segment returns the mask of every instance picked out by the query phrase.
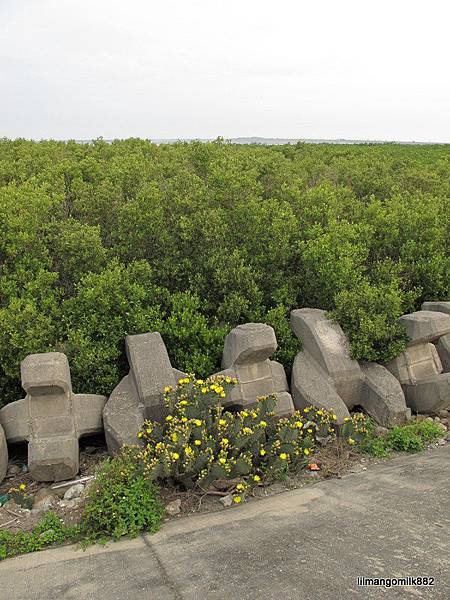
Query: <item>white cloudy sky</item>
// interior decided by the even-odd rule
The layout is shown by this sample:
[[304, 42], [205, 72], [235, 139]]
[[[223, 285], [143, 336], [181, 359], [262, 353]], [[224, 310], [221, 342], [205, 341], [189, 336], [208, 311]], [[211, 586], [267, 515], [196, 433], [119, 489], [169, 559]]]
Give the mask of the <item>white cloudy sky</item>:
[[382, 139], [450, 142], [450, 2], [446, 0], [19, 0], [0, 0], [0, 136], [14, 137], [91, 139], [97, 137], [202, 138], [243, 136]]

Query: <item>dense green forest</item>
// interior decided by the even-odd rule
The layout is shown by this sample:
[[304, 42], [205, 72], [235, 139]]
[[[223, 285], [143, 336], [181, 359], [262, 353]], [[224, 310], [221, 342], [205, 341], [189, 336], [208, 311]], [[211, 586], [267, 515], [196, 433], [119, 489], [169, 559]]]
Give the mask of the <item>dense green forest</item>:
[[218, 142], [157, 145], [140, 139], [86, 144], [2, 139], [0, 143], [0, 405], [21, 397], [19, 363], [28, 353], [58, 350], [69, 356], [74, 387], [77, 392], [109, 393], [128, 369], [124, 353], [124, 335], [158, 329], [163, 335], [174, 367], [207, 376], [219, 368], [224, 336], [237, 323], [261, 320], [274, 326], [280, 346], [277, 357], [289, 369], [298, 346], [289, 328], [288, 315], [291, 308], [308, 306], [327, 309], [349, 334], [355, 358], [383, 361], [397, 354], [405, 344], [403, 332], [395, 325], [397, 316], [419, 307], [423, 300], [450, 299], [450, 146], [346, 145], [239, 146]]

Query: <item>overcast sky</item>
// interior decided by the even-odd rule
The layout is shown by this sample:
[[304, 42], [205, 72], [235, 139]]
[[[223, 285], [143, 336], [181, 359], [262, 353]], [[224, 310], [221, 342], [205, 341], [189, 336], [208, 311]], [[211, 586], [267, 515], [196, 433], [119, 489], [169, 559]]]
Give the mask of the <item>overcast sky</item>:
[[450, 142], [450, 0], [17, 0], [0, 0], [0, 137], [93, 139], [97, 137], [198, 138], [252, 136], [303, 138], [334, 138], [436, 141]]

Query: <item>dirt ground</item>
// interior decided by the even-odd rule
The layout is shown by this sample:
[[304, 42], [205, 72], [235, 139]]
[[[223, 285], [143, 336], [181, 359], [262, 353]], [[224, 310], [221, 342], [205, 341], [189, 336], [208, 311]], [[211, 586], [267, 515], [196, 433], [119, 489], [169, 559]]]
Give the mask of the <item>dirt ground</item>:
[[[391, 459], [380, 459], [361, 453], [336, 439], [330, 439], [325, 445], [319, 446], [314, 454], [309, 460], [309, 465], [318, 465], [289, 475], [283, 480], [268, 484], [262, 483], [247, 496], [246, 501], [255, 501], [262, 497], [266, 497], [311, 484], [326, 478], [340, 478], [348, 473], [365, 471], [375, 464], [386, 462]], [[172, 488], [161, 488], [162, 503], [166, 506], [178, 499], [182, 502], [175, 514], [166, 513], [166, 520], [194, 514], [222, 510], [226, 508], [219, 500], [233, 491], [232, 486], [228, 489], [209, 490], [206, 494], [200, 490], [179, 490]], [[4, 494], [13, 488], [25, 483], [27, 494], [34, 496], [45, 488], [50, 488], [51, 484], [32, 481], [26, 467], [26, 446], [11, 447], [9, 467], [9, 472], [20, 471], [6, 477], [0, 485], [0, 494]], [[5, 528], [11, 531], [24, 531], [31, 530], [42, 516], [44, 511], [36, 509], [27, 510], [10, 501], [4, 506], [0, 507], [0, 528]], [[80, 441], [80, 472], [76, 480], [93, 475], [97, 466], [106, 459], [108, 455], [105, 441], [102, 435]], [[51, 509], [68, 525], [72, 525], [80, 521], [83, 508], [83, 499], [75, 506], [65, 506], [64, 500], [52, 504]], [[56, 491], [61, 499], [66, 487]], [[430, 448], [444, 442], [440, 441], [431, 443]]]

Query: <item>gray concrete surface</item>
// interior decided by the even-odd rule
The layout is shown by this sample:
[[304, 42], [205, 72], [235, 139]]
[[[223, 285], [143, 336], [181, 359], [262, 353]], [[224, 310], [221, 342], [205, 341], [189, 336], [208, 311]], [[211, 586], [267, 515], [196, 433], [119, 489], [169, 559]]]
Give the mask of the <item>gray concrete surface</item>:
[[[321, 600], [397, 598], [406, 599], [442, 599], [450, 597], [450, 444], [418, 455], [400, 457], [361, 473], [323, 482], [223, 511], [167, 522], [158, 534], [82, 551], [73, 547], [58, 548], [0, 562], [0, 599], [5, 600], [52, 600], [56, 599], [103, 600], [151, 599], [192, 600]], [[432, 576], [436, 579], [434, 588], [407, 587], [401, 588], [357, 588], [356, 576], [378, 577]]]

